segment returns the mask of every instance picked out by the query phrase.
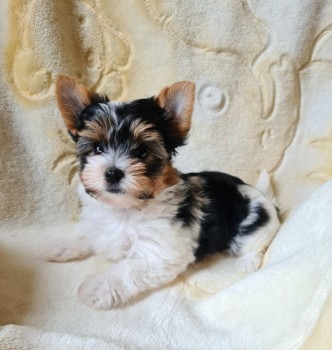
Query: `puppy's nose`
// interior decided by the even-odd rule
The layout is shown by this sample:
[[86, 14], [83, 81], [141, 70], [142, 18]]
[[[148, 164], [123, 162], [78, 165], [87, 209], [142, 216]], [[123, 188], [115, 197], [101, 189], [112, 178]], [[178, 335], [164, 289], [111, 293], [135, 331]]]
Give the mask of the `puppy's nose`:
[[116, 183], [120, 182], [120, 181], [124, 176], [124, 175], [123, 171], [117, 168], [112, 167], [112, 168], [107, 169], [106, 174], [105, 172], [105, 177], [108, 182], [112, 184], [116, 184]]

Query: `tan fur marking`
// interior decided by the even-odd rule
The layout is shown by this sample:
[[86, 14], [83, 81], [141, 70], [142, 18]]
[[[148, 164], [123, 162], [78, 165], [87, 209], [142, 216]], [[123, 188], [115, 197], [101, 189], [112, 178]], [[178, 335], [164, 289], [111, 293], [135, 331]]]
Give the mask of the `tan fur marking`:
[[132, 122], [130, 128], [135, 140], [158, 141], [160, 140], [160, 136], [159, 136], [158, 132], [149, 129], [153, 128], [153, 125], [146, 123], [145, 123], [140, 120], [135, 120], [137, 121]]
[[193, 110], [195, 97], [195, 84], [191, 82], [186, 81], [182, 81], [173, 84], [161, 90], [159, 94], [155, 98], [157, 103], [163, 108], [171, 114], [170, 118], [174, 120], [174, 132], [177, 136], [184, 137], [186, 136], [190, 129], [191, 123], [191, 118]]
[[136, 119], [138, 120], [133, 121], [130, 126], [130, 129], [135, 139], [140, 137], [139, 136], [144, 132], [152, 127], [152, 125], [144, 122], [143, 123], [141, 119]]
[[171, 186], [175, 185], [180, 179], [179, 175], [176, 169], [169, 163], [164, 167], [163, 172], [157, 179], [153, 179], [149, 178], [144, 175], [146, 168], [143, 163], [133, 163], [129, 170], [131, 174], [135, 179], [136, 190], [134, 191], [133, 195], [139, 198], [143, 194], [147, 196], [154, 197], [160, 193], [164, 189]]
[[179, 173], [177, 171], [170, 162], [165, 167], [163, 173], [160, 178], [157, 179], [154, 183], [153, 190], [153, 194], [154, 196], [158, 194], [164, 189], [167, 187], [170, 187], [178, 183], [180, 179]]
[[142, 136], [142, 140], [145, 141], [154, 141], [159, 142], [161, 138], [160, 137], [159, 133], [155, 131], [148, 131], [150, 132], [145, 132]]
[[79, 132], [78, 133], [79, 136], [87, 138], [96, 141], [100, 141], [106, 143], [108, 142], [108, 138], [109, 132], [111, 128], [111, 123], [109, 119], [105, 117], [105, 120], [99, 121], [101, 120], [95, 121], [88, 121], [86, 124], [86, 128]]
[[79, 115], [87, 106], [91, 104], [91, 98], [92, 94], [85, 86], [74, 79], [70, 77], [62, 75], [58, 75], [56, 79], [55, 89], [56, 95], [57, 104], [62, 116], [64, 122], [67, 128], [72, 135], [77, 135], [77, 132], [75, 120]]

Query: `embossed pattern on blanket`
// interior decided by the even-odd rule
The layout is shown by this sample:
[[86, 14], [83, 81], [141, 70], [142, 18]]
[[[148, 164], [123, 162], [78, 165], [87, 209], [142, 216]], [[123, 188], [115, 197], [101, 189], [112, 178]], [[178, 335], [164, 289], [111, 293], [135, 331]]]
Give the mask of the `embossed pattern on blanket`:
[[[322, 184], [332, 178], [332, 0], [295, 0], [291, 2], [268, 0], [205, 1], [149, 0], [2, 0], [0, 4], [0, 12], [6, 20], [0, 21], [0, 134], [1, 150], [0, 193], [1, 271], [5, 271], [0, 289], [12, 297], [6, 306], [6, 314], [0, 321], [39, 327], [41, 320], [34, 310], [47, 310], [47, 296], [38, 303], [31, 283], [46, 284], [45, 289], [70, 294], [75, 288], [80, 269], [88, 268], [89, 264], [39, 268], [37, 244], [77, 217], [79, 206], [75, 193], [77, 167], [73, 144], [62, 123], [54, 99], [54, 83], [57, 72], [79, 78], [88, 86], [118, 101], [150, 96], [168, 84], [183, 79], [196, 81], [197, 87], [193, 126], [188, 145], [177, 155], [176, 164], [182, 171], [218, 170], [234, 174], [254, 185], [261, 170], [267, 170], [284, 218]], [[176, 290], [183, 288], [186, 296], [168, 309], [167, 304], [161, 312], [184, 312], [182, 320], [194, 327], [192, 298], [208, 299], [209, 306], [214, 305], [209, 297], [214, 293], [218, 304], [221, 291], [240, 279], [229, 259], [223, 263], [185, 275]], [[177, 292], [171, 289], [165, 294], [155, 294], [156, 308], [162, 298], [173, 300]], [[53, 273], [60, 279], [64, 274], [64, 283], [53, 287], [50, 277]], [[300, 245], [301, 235], [293, 233], [289, 245]], [[68, 307], [73, 313], [82, 311], [85, 317], [91, 317], [75, 304]], [[164, 313], [157, 323], [166, 329], [167, 317]], [[56, 306], [64, 312], [68, 304], [57, 301]], [[62, 323], [60, 311], [54, 317], [56, 326]], [[68, 333], [77, 334], [73, 324], [68, 324]], [[31, 259], [29, 263], [18, 257], [20, 253]], [[16, 284], [18, 289], [12, 296], [9, 292]], [[75, 273], [75, 280], [69, 281], [69, 273]], [[138, 307], [133, 309], [139, 316], [143, 311]], [[255, 274], [247, 283], [255, 283]], [[116, 323], [122, 318], [115, 312]], [[93, 319], [100, 321], [99, 316], [93, 313]], [[287, 248], [278, 242], [281, 251]], [[267, 264], [273, 256], [267, 255]], [[221, 325], [213, 319], [216, 328]], [[210, 329], [206, 332], [214, 337]]]

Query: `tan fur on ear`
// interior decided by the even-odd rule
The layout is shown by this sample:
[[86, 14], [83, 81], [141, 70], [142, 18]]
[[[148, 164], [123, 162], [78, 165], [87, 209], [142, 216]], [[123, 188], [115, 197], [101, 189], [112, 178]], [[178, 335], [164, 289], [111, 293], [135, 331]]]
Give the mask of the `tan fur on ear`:
[[162, 89], [155, 99], [158, 104], [164, 109], [170, 113], [170, 117], [176, 125], [177, 132], [179, 136], [185, 137], [190, 130], [191, 122], [191, 118], [194, 106], [195, 94], [195, 85], [193, 82], [185, 81], [180, 81]]
[[85, 108], [91, 104], [91, 98], [92, 94], [85, 86], [74, 79], [70, 77], [62, 75], [58, 75], [56, 79], [56, 83], [55, 87], [57, 104], [60, 111], [65, 124], [68, 130], [73, 136], [77, 135], [76, 120], [81, 113]]

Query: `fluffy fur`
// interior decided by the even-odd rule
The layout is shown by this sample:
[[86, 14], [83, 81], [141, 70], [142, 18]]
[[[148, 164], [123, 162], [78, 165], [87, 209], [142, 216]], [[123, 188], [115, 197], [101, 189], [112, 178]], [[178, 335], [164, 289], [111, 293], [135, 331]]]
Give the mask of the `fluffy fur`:
[[65, 123], [76, 144], [77, 154], [80, 161], [80, 177], [79, 194], [82, 204], [81, 217], [70, 240], [50, 243], [44, 254], [45, 260], [61, 262], [85, 257], [95, 254], [102, 255], [115, 262], [105, 272], [88, 277], [79, 288], [78, 297], [80, 301], [97, 309], [106, 309], [125, 303], [138, 294], [171, 282], [191, 264], [217, 252], [226, 251], [239, 256], [239, 263], [247, 273], [259, 268], [264, 253], [279, 227], [276, 208], [261, 192], [247, 185], [237, 178], [223, 173], [209, 172], [182, 174], [172, 167], [171, 159], [177, 148], [185, 143], [190, 127], [194, 101], [195, 85], [189, 82], [179, 82], [165, 88], [155, 97], [124, 103], [112, 103], [105, 97], [92, 93], [81, 84], [70, 78], [59, 75], [57, 82], [57, 101]]

